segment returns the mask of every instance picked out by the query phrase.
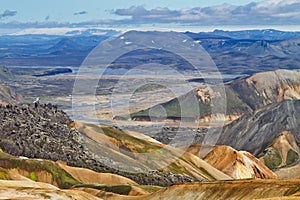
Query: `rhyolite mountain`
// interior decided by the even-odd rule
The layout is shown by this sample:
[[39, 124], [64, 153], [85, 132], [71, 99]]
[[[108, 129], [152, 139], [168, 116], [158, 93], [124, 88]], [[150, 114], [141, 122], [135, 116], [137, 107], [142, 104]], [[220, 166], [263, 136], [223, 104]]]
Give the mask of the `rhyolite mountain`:
[[[246, 113], [250, 113], [269, 104], [283, 101], [284, 100], [291, 100], [300, 99], [300, 72], [289, 70], [274, 70], [276, 71], [262, 72], [250, 76], [237, 79], [224, 84], [224, 89], [226, 97], [227, 108], [226, 115], [226, 120], [231, 121], [238, 118]], [[159, 105], [163, 106], [167, 114], [167, 119], [176, 120], [192, 120], [209, 121], [212, 116], [211, 115], [212, 106], [211, 99], [216, 98], [215, 92], [209, 87], [195, 89], [184, 95]], [[150, 118], [159, 120], [159, 116], [149, 116], [149, 111], [151, 108], [131, 114], [131, 119], [138, 121], [149, 121]], [[197, 117], [195, 113], [193, 106], [197, 106], [194, 101], [195, 98], [198, 99], [200, 111]], [[186, 107], [190, 107], [191, 111], [184, 109], [183, 112], [180, 106], [180, 102], [191, 106], [184, 106]]]
[[[260, 178], [261, 179], [273, 179], [277, 178], [276, 174], [275, 174], [258, 159], [248, 152], [244, 151], [238, 151], [228, 146], [213, 146], [208, 154], [203, 157], [204, 160], [216, 168], [228, 175], [234, 179]], [[196, 144], [197, 145], [192, 145], [186, 150], [191, 153], [197, 156], [201, 157], [201, 152], [205, 147], [204, 145]]]
[[300, 124], [300, 100], [286, 100], [281, 102], [268, 105], [252, 113], [246, 114], [224, 127], [217, 144], [224, 145], [228, 145], [238, 150], [245, 150], [262, 159], [266, 164], [268, 166], [273, 169], [296, 163], [299, 159], [300, 149], [299, 151], [300, 136], [299, 132]]
[[244, 102], [253, 110], [260, 108], [269, 104], [278, 102], [286, 100], [300, 99], [300, 72], [296, 71], [284, 70], [274, 70], [276, 71], [264, 72], [255, 74], [249, 77], [239, 79], [229, 84], [232, 89], [236, 92], [243, 102]]

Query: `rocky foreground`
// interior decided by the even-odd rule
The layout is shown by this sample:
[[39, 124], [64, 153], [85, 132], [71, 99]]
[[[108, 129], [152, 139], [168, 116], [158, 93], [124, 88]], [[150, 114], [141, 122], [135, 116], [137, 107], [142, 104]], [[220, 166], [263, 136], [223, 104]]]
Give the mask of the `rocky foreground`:
[[[135, 132], [126, 133], [111, 127], [79, 122], [74, 123], [63, 111], [52, 105], [29, 104], [0, 106], [0, 161], [0, 198], [23, 198], [32, 199], [36, 198], [43, 199], [60, 197], [66, 199], [102, 199], [175, 199], [179, 196], [190, 199], [204, 199], [211, 196], [234, 199], [247, 199], [273, 197], [298, 197], [298, 180], [276, 180], [277, 175], [266, 167], [263, 162], [247, 152], [237, 151], [229, 147], [224, 146], [216, 147], [202, 160], [198, 154], [201, 148], [196, 145], [189, 148], [179, 157], [180, 150], [163, 144], [145, 135]], [[115, 165], [119, 165], [119, 158], [134, 167], [143, 171], [135, 173], [118, 170]], [[291, 135], [287, 133], [282, 135], [274, 145], [278, 144], [285, 139], [291, 141]], [[169, 158], [177, 158], [172, 162], [166, 164]], [[236, 182], [232, 179], [250, 179], [254, 180], [242, 180]], [[161, 170], [152, 170], [150, 166], [160, 169]], [[163, 189], [157, 186], [171, 186]], [[198, 183], [188, 184], [188, 182], [197, 181]], [[114, 156], [115, 160], [106, 155]], [[266, 181], [260, 179], [273, 179]], [[282, 172], [277, 176], [282, 177]]]
[[123, 175], [132, 179], [141, 184], [149, 184], [166, 186], [172, 184], [182, 182], [189, 182], [197, 180], [190, 177], [177, 174], [154, 171], [145, 172], [141, 171], [140, 174], [122, 172], [101, 163], [95, 154], [90, 151], [84, 144], [83, 138], [80, 132], [71, 127], [73, 123], [66, 113], [52, 105], [26, 104], [18, 106], [14, 105], [0, 106], [0, 132], [1, 136], [0, 147], [6, 152], [16, 156], [23, 156], [31, 158], [38, 158], [47, 159], [55, 161], [59, 160], [63, 161], [72, 166], [85, 167], [100, 172], [108, 172]]
[[106, 173], [99, 173], [86, 169], [67, 166], [65, 163], [38, 159], [28, 159], [23, 157], [17, 158], [0, 151], [0, 163], [2, 167], [0, 167], [0, 199], [55, 199], [93, 199], [97, 200], [104, 199], [113, 199], [143, 200], [164, 199], [162, 200], [175, 199], [236, 199], [300, 199], [299, 180], [265, 180], [259, 179], [232, 181], [220, 181], [197, 183], [189, 183], [175, 184], [167, 188], [162, 188], [155, 186], [150, 186], [140, 185], [132, 180], [117, 175]]

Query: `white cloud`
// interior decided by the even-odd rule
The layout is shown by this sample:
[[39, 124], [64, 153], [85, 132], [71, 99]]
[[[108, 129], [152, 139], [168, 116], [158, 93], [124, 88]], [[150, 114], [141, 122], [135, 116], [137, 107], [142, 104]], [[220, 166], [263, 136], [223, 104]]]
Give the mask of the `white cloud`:
[[79, 35], [83, 33], [84, 32], [88, 32], [92, 35], [103, 35], [107, 34], [107, 30], [99, 28], [95, 28], [91, 29], [87, 28], [73, 28], [64, 27], [60, 28], [30, 28], [26, 29], [10, 34], [11, 35], [16, 35], [14, 36], [20, 35], [35, 34], [39, 34], [58, 35]]
[[252, 3], [242, 6], [234, 6], [229, 4], [225, 4], [216, 6], [204, 7], [203, 8], [197, 7], [189, 9], [173, 10], [166, 8], [157, 8], [148, 10], [141, 6], [135, 7], [131, 7], [127, 9], [119, 9], [115, 10], [114, 14], [124, 16], [131, 17], [125, 22], [134, 24], [137, 23], [188, 23], [200, 25], [243, 25], [250, 24], [254, 25], [269, 24], [276, 24], [285, 23], [298, 25], [300, 22], [300, 0], [269, 0], [259, 3]]
[[[18, 22], [0, 23], [1, 28], [46, 28], [69, 27], [101, 26], [114, 28], [117, 27], [131, 26], [156, 25], [175, 24], [185, 26], [256, 26], [271, 25], [275, 26], [286, 25], [300, 25], [300, 0], [267, 0], [259, 3], [254, 2], [241, 6], [236, 6], [228, 4], [206, 7], [196, 7], [188, 9], [170, 10], [172, 9], [159, 7], [152, 9], [147, 9], [142, 6], [134, 6], [127, 8], [112, 10], [112, 14], [118, 15], [118, 19], [97, 19], [75, 23], [60, 23], [51, 21], [22, 23]], [[15, 11], [6, 11], [1, 15], [6, 16], [12, 16], [18, 13]], [[82, 15], [87, 14], [87, 11], [81, 11], [73, 15]]]

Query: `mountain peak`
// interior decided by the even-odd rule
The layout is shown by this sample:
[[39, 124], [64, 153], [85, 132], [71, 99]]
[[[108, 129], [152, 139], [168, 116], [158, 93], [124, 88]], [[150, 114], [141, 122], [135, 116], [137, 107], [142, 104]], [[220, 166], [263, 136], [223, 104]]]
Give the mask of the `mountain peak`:
[[210, 164], [231, 177], [235, 179], [258, 178], [264, 179], [266, 178], [273, 179], [277, 177], [273, 172], [266, 167], [263, 163], [248, 152], [244, 151], [238, 151], [228, 146], [215, 146], [209, 154], [205, 156], [204, 160]]

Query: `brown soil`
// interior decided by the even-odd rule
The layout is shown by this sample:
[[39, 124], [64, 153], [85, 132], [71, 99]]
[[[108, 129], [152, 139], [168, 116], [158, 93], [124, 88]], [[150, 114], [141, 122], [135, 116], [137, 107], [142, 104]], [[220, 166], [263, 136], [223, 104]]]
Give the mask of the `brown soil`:
[[71, 175], [77, 180], [85, 184], [96, 184], [115, 185], [120, 185], [125, 184], [134, 185], [138, 185], [137, 183], [132, 180], [129, 179], [118, 175], [107, 173], [98, 173], [88, 169], [82, 168], [72, 167], [68, 166], [61, 162], [57, 162], [59, 166]]

